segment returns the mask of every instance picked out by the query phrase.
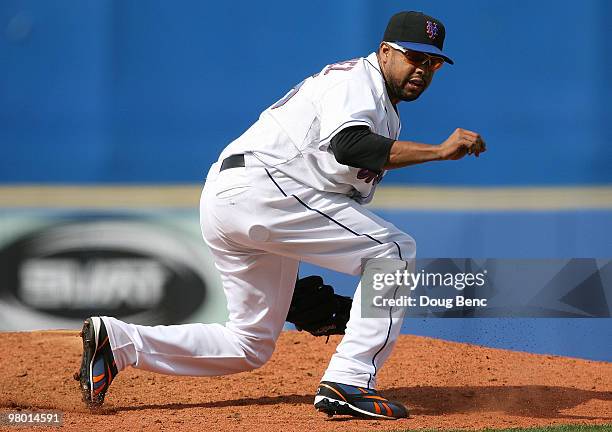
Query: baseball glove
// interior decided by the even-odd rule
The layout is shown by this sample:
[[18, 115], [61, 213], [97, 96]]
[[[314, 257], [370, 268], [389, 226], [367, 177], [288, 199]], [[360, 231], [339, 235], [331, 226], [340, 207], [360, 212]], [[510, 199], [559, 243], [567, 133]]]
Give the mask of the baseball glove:
[[337, 334], [344, 334], [349, 317], [352, 304], [352, 298], [335, 294], [332, 286], [324, 284], [323, 279], [319, 276], [309, 276], [297, 280], [286, 321], [294, 324], [299, 331], [305, 330], [315, 336], [327, 336]]

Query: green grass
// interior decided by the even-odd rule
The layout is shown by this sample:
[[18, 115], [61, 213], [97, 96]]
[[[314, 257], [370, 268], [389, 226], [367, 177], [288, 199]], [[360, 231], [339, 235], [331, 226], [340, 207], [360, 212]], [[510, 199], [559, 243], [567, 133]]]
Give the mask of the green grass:
[[[600, 425], [596, 426], [584, 425], [568, 425], [544, 427], [522, 428], [486, 429], [479, 430], [479, 432], [612, 432], [612, 424], [607, 425]], [[422, 430], [418, 431], [408, 430], [402, 431], [405, 432], [465, 432], [465, 429], [447, 430], [431, 429], [429, 430]]]

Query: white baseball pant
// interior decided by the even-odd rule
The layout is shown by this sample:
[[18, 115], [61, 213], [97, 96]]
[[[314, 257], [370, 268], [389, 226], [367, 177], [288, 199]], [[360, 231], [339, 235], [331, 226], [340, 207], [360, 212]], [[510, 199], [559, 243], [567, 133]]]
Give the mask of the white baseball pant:
[[[246, 167], [232, 168], [219, 172], [219, 161], [211, 167], [201, 196], [200, 219], [203, 236], [212, 253], [223, 284], [229, 312], [228, 322], [224, 324], [188, 324], [150, 327], [126, 323], [111, 317], [103, 317], [118, 370], [131, 366], [164, 374], [199, 376], [223, 375], [251, 370], [261, 366], [270, 358], [285, 321], [297, 275], [299, 262], [303, 261], [344, 273], [359, 275], [363, 258], [392, 258], [398, 260], [414, 260], [417, 246], [412, 238], [345, 195], [314, 190], [296, 182], [276, 169], [263, 166], [258, 160], [247, 153]], [[391, 318], [363, 318], [360, 303], [360, 284], [356, 290], [346, 333], [338, 346], [322, 379], [352, 385], [375, 388], [377, 373], [391, 352], [401, 328], [402, 317], [395, 315]]]

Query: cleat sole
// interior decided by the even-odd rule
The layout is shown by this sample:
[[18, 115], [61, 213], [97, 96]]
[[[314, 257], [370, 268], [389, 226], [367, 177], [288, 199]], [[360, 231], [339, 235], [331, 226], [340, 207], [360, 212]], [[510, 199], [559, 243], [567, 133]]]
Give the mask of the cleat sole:
[[80, 370], [75, 376], [77, 380], [77, 375], [80, 382], [80, 387], [82, 395], [82, 399], [89, 407], [96, 405], [95, 401], [92, 401], [91, 392], [91, 385], [88, 379], [90, 375], [90, 365], [96, 350], [95, 335], [92, 335], [91, 322], [86, 320], [80, 333], [83, 344], [83, 355]]
[[335, 415], [347, 415], [364, 418], [375, 418], [391, 420], [397, 420], [397, 418], [380, 414], [376, 414], [356, 407], [347, 402], [335, 400], [327, 397], [316, 396], [314, 406], [318, 411], [327, 414], [329, 418]]

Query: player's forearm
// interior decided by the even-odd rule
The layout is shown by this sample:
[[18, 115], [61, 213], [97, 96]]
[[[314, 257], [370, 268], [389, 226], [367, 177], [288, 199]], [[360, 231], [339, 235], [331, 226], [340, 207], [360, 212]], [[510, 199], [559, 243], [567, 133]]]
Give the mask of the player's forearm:
[[410, 141], [395, 141], [391, 147], [388, 160], [384, 167], [386, 170], [398, 168], [442, 159], [439, 146], [419, 143]]

